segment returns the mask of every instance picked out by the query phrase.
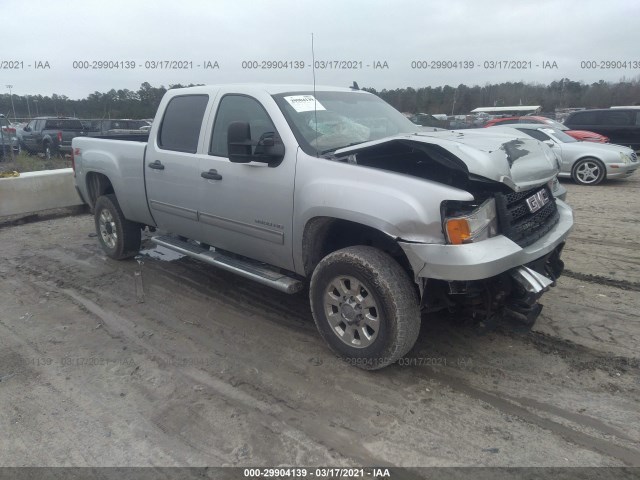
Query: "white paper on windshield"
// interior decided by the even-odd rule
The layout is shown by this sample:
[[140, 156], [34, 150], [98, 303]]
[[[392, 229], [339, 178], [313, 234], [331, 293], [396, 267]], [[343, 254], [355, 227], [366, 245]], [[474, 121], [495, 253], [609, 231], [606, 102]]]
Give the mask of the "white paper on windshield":
[[288, 96], [283, 98], [294, 108], [296, 112], [301, 112], [314, 111], [314, 104], [315, 106], [315, 110], [326, 110], [315, 98], [313, 95], [296, 95], [292, 96]]

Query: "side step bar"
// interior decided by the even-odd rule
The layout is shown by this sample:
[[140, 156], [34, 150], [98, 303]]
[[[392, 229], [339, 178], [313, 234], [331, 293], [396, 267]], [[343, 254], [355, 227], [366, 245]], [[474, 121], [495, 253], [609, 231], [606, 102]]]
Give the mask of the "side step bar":
[[156, 244], [185, 255], [234, 273], [262, 284], [286, 293], [293, 294], [303, 289], [304, 285], [302, 281], [291, 277], [261, 263], [238, 259], [213, 250], [208, 250], [192, 243], [169, 236], [155, 236], [150, 239]]

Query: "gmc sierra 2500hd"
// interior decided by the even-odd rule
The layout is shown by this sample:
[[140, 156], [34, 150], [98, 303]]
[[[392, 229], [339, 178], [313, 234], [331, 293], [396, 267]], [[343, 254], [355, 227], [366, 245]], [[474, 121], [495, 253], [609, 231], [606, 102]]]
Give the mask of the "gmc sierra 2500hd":
[[154, 243], [292, 294], [308, 284], [311, 307], [318, 330], [331, 348], [349, 362], [366, 369], [382, 368], [409, 352], [418, 337], [422, 313], [445, 309], [471, 315], [484, 322], [506, 315], [530, 326], [541, 311], [537, 301], [563, 271], [560, 254], [573, 223], [572, 212], [556, 190], [557, 160], [547, 145], [532, 139], [482, 130], [424, 132], [377, 96], [353, 89], [283, 85], [221, 85], [168, 90], [162, 101], [146, 142], [75, 137], [73, 143], [76, 185], [81, 195], [93, 209], [100, 244], [109, 257], [121, 260], [139, 253], [142, 228], [171, 233], [153, 236]]

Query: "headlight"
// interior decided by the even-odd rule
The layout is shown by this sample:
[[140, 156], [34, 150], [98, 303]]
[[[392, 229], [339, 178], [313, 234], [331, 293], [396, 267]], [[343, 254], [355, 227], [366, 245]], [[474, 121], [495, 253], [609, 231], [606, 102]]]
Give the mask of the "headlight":
[[449, 244], [457, 245], [479, 241], [495, 236], [497, 233], [497, 220], [495, 200], [492, 198], [487, 200], [468, 214], [447, 216], [444, 217], [444, 229], [447, 240]]
[[623, 163], [628, 164], [631, 162], [631, 157], [625, 153], [623, 152], [619, 152], [620, 158]]

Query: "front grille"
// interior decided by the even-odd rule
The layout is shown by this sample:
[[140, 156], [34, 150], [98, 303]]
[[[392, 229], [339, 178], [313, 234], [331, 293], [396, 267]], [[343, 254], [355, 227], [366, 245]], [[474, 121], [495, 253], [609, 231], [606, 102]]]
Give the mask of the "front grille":
[[633, 162], [637, 162], [637, 155], [634, 151], [631, 155], [631, 161]]
[[[508, 194], [497, 193], [495, 197], [499, 224], [501, 233], [522, 247], [530, 245], [546, 234], [559, 220], [556, 202], [549, 188], [545, 186], [541, 188], [536, 188], [523, 192], [516, 192]], [[526, 199], [543, 189], [547, 192], [549, 202], [536, 212], [531, 213], [527, 204]]]

